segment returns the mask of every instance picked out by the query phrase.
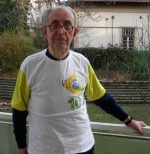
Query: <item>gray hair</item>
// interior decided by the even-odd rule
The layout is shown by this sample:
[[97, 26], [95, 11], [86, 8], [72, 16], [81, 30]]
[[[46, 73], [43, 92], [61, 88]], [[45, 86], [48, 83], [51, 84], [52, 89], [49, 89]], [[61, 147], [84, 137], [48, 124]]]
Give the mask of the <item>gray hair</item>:
[[61, 8], [65, 8], [71, 11], [74, 16], [74, 26], [77, 27], [78, 19], [76, 12], [70, 7], [69, 6], [59, 5], [60, 6], [52, 7], [51, 7], [45, 10], [42, 16], [42, 24], [47, 26], [48, 24], [48, 16], [53, 10]]

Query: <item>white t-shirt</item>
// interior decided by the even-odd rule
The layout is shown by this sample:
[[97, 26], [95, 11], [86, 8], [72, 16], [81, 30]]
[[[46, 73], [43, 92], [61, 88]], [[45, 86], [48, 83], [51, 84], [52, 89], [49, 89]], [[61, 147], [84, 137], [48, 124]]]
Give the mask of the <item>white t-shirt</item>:
[[12, 101], [12, 107], [21, 111], [25, 110], [29, 110], [29, 137], [28, 150], [29, 154], [74, 154], [83, 152], [87, 151], [93, 147], [94, 143], [94, 138], [91, 129], [89, 118], [87, 112], [86, 106], [86, 102], [84, 98], [85, 93], [90, 100], [95, 100], [103, 96], [105, 90], [99, 82], [89, 62], [85, 57], [80, 54], [70, 51], [69, 55], [66, 59], [58, 61], [53, 60], [46, 56], [46, 49], [40, 52], [30, 56], [26, 58], [22, 64], [19, 72], [15, 89]]

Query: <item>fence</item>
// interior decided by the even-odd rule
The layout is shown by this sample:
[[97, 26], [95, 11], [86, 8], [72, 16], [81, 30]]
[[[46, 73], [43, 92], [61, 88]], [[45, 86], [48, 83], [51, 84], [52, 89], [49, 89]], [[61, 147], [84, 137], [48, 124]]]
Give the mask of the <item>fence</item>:
[[[95, 148], [94, 153], [97, 154], [123, 154], [130, 154], [134, 153], [139, 154], [149, 154], [150, 152], [150, 145], [149, 147], [150, 141], [150, 137], [132, 136], [128, 135], [116, 134], [105, 133], [97, 132], [93, 132], [95, 139]], [[0, 119], [3, 119], [3, 121], [0, 121], [0, 135], [3, 140], [0, 145], [0, 153], [5, 154], [19, 153], [18, 152], [18, 151], [13, 132], [12, 122], [5, 122], [12, 119], [12, 114], [10, 113], [0, 112]], [[101, 130], [109, 130], [129, 132], [134, 132], [132, 129], [122, 124], [102, 123], [95, 122], [91, 122], [91, 125], [92, 129]], [[145, 126], [147, 127], [142, 128], [144, 132], [150, 134], [150, 126]]]

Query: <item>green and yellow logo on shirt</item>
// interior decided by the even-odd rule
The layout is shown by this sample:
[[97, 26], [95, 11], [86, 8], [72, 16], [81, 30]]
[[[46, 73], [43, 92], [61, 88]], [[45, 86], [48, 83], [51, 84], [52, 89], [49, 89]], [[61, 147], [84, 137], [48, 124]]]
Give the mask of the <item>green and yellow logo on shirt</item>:
[[82, 79], [81, 81], [77, 79], [76, 75], [74, 73], [72, 76], [63, 82], [63, 87], [64, 87], [68, 90], [77, 95], [79, 94], [82, 89], [81, 85], [82, 81], [81, 83]]
[[77, 98], [72, 98], [68, 100], [68, 104], [71, 104], [71, 110], [79, 109], [81, 106], [81, 101], [80, 97], [75, 97]]

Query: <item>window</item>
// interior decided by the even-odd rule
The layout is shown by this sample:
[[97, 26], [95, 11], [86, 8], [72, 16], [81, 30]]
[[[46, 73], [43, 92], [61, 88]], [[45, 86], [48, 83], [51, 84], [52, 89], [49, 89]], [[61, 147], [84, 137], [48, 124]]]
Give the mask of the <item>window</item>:
[[131, 28], [123, 28], [122, 31], [122, 41], [123, 49], [125, 49], [132, 50], [134, 47], [134, 41], [135, 29]]

